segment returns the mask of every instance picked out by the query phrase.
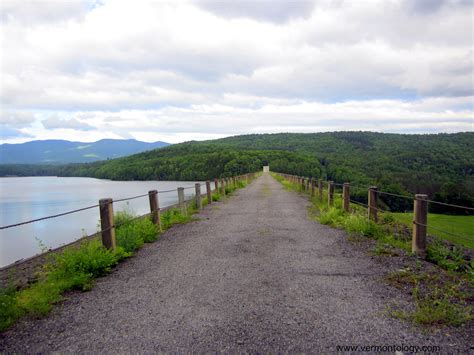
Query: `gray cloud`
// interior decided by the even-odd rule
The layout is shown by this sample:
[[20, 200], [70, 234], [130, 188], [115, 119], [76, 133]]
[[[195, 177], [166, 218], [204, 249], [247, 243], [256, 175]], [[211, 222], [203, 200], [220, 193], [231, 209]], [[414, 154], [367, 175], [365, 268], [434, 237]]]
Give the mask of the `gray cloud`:
[[32, 112], [24, 111], [5, 111], [1, 110], [0, 113], [0, 124], [6, 125], [18, 128], [22, 128], [28, 126], [35, 121], [35, 116]]
[[255, 1], [247, 0], [242, 1], [224, 0], [217, 1], [215, 0], [197, 0], [195, 2], [200, 8], [226, 18], [252, 18], [257, 20], [268, 21], [278, 23], [284, 23], [291, 19], [300, 18], [306, 18], [310, 16], [314, 5], [314, 1], [304, 0], [296, 0], [290, 1], [276, 0], [272, 1], [268, 0], [259, 0]]
[[95, 128], [88, 124], [80, 122], [75, 118], [66, 119], [60, 118], [56, 116], [52, 116], [47, 119], [42, 121], [41, 122], [45, 129], [71, 129], [83, 131], [92, 130]]
[[444, 7], [472, 7], [472, 0], [411, 0], [405, 0], [405, 5], [408, 10], [422, 15], [429, 15], [437, 12]]
[[45, 0], [23, 0], [19, 2], [16, 0], [2, 0], [2, 4], [0, 7], [0, 20], [6, 22], [18, 22], [25, 26], [33, 26], [39, 24], [49, 24], [53, 22], [57, 22], [66, 21], [72, 19], [81, 19], [86, 13], [88, 9], [99, 5], [100, 1], [94, 0], [69, 0], [65, 1]]

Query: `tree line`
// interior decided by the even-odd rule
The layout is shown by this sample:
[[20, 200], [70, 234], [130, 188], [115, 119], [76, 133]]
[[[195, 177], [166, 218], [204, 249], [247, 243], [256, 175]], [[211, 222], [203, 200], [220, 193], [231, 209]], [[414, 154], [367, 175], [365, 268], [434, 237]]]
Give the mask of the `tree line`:
[[[263, 165], [270, 164], [271, 170], [290, 174], [332, 180], [339, 183], [352, 182], [354, 197], [362, 202], [366, 199], [366, 186], [377, 185], [380, 190], [402, 195], [425, 193], [437, 201], [474, 207], [474, 133], [415, 135], [390, 134], [367, 132], [332, 132], [330, 133], [245, 135], [204, 142], [188, 142], [112, 160], [85, 164], [72, 164], [57, 166], [19, 165], [0, 165], [0, 176], [13, 175], [21, 176], [34, 175], [78, 176], [124, 180], [203, 180], [247, 173], [260, 170]], [[398, 211], [411, 210], [413, 201], [381, 195], [381, 203], [391, 210]], [[433, 205], [432, 212], [463, 213], [469, 212]]]

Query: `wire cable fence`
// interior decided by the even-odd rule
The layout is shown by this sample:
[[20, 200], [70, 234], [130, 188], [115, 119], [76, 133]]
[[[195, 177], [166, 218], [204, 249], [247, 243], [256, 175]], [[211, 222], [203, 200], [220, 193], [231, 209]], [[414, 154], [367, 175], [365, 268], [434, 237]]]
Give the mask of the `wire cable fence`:
[[[85, 207], [61, 213], [47, 216], [25, 221], [4, 226], [0, 226], [0, 230], [11, 228], [28, 224], [45, 220], [64, 216], [88, 210], [95, 208], [100, 207], [100, 204], [97, 204]], [[114, 203], [129, 201], [149, 196], [149, 193], [128, 197], [118, 199], [114, 199], [113, 202]], [[171, 190], [167, 190], [157, 191], [158, 194], [174, 192], [176, 193], [178, 189], [173, 189]], [[195, 187], [193, 186], [189, 186], [183, 189], [188, 190]]]
[[[314, 191], [315, 197], [319, 197], [314, 201], [328, 202], [329, 207], [335, 206], [346, 209], [351, 204], [367, 210], [367, 218], [371, 218], [377, 220], [377, 213], [381, 214], [383, 223], [399, 223], [402, 225], [411, 225], [407, 220], [412, 213], [414, 219], [410, 222], [415, 226], [424, 227], [436, 237], [449, 240], [455, 243], [460, 242], [466, 246], [474, 244], [474, 235], [465, 235], [466, 231], [462, 229], [458, 230], [453, 224], [453, 230], [449, 230], [450, 228], [448, 223], [456, 223], [449, 221], [444, 221], [439, 226], [434, 218], [435, 214], [428, 213], [430, 204], [434, 204], [457, 209], [463, 209], [466, 211], [474, 211], [473, 207], [457, 205], [428, 199], [426, 195], [419, 195], [398, 193], [389, 191], [379, 191], [375, 186], [366, 186], [349, 183], [341, 183], [329, 181], [325, 181], [318, 179]], [[306, 178], [288, 175], [286, 175], [286, 179], [300, 186], [302, 190], [309, 192], [304, 186]], [[434, 220], [429, 223], [420, 223], [419, 219], [423, 217], [427, 221]], [[334, 203], [335, 197], [340, 198], [342, 202]], [[348, 197], [344, 196], [345, 189], [349, 192]], [[416, 209], [418, 204], [425, 207]], [[323, 186], [322, 190], [318, 189], [318, 185]], [[474, 223], [470, 232], [474, 231]], [[344, 204], [344, 199], [348, 200], [346, 204]], [[414, 227], [414, 234], [417, 229]]]
[[1, 225], [0, 230], [16, 227], [28, 224], [45, 220], [55, 218], [72, 214], [91, 209], [99, 207], [99, 204], [98, 204], [86, 207], [77, 209], [62, 213], [43, 217], [38, 218], [26, 221], [8, 225], [2, 226]]

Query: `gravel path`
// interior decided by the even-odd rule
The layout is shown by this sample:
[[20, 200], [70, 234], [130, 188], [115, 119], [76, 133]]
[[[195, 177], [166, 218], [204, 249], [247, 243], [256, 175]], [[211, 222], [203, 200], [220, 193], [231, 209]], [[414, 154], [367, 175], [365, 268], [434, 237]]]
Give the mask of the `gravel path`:
[[0, 350], [26, 352], [128, 352], [132, 351], [199, 352], [207, 351], [292, 352], [336, 352], [336, 345], [441, 345], [443, 353], [469, 350], [468, 339], [440, 332], [429, 335], [385, 314], [389, 302], [406, 302], [401, 295], [380, 280], [384, 266], [348, 242], [343, 232], [322, 225], [309, 219], [306, 210], [308, 202], [305, 197], [284, 190], [280, 184], [268, 175], [264, 175], [223, 202], [209, 206], [199, 215], [199, 221], [173, 228], [163, 234], [161, 240], [140, 250], [135, 257], [119, 265], [111, 275], [98, 280], [92, 292], [72, 294], [47, 317], [39, 320], [24, 320], [0, 336]]

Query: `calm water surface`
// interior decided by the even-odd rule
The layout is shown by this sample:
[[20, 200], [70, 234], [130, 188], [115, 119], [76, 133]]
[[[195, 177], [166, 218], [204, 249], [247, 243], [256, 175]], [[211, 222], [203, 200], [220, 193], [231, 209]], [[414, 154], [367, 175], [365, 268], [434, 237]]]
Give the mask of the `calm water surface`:
[[[114, 181], [86, 178], [40, 177], [14, 177], [12, 178], [0, 178], [0, 225], [3, 226], [43, 217], [97, 204], [100, 198], [113, 198], [114, 200], [144, 194], [151, 190], [161, 191], [172, 190], [174, 192], [158, 194], [160, 207], [166, 207], [177, 202], [177, 187], [194, 187], [195, 182], [153, 181]], [[97, 231], [99, 220], [99, 207], [64, 216], [7, 229], [0, 230], [0, 267], [41, 252], [41, 244], [49, 248], [53, 248], [72, 241], [81, 237], [85, 234], [91, 234]], [[136, 214], [144, 214], [149, 212], [148, 196], [129, 201], [114, 203], [114, 211], [129, 210]], [[190, 198], [194, 193], [194, 188], [185, 190], [185, 195]], [[205, 185], [201, 187], [202, 194], [207, 191]]]

